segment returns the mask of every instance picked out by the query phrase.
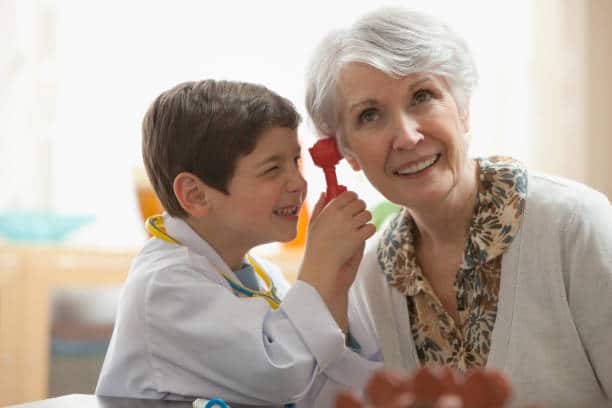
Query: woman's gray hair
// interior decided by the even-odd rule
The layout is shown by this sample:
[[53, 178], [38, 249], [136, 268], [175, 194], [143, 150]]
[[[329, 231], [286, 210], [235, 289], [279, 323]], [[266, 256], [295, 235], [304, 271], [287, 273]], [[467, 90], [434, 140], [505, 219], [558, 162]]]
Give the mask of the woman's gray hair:
[[445, 24], [439, 20], [426, 14], [397, 7], [386, 7], [365, 15], [348, 29], [332, 32], [323, 39], [312, 56], [307, 76], [306, 91], [306, 106], [311, 119], [320, 137], [335, 136], [338, 127], [337, 94], [337, 83], [342, 68], [349, 63], [358, 62], [367, 64], [397, 78], [419, 72], [425, 72], [441, 76], [446, 80], [460, 110], [467, 112], [472, 91], [477, 83], [478, 75], [472, 56], [465, 41]]

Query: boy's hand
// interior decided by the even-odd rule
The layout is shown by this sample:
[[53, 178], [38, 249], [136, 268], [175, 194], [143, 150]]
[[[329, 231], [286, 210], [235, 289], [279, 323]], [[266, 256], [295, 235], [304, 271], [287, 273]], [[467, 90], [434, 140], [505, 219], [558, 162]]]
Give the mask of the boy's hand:
[[371, 215], [366, 209], [366, 204], [353, 192], [344, 192], [326, 205], [323, 194], [314, 208], [308, 231], [306, 247], [298, 279], [310, 284], [318, 291], [342, 330], [346, 331], [348, 324], [346, 314], [348, 299], [348, 291], [355, 277], [356, 272], [362, 257], [366, 239], [372, 236], [375, 232], [375, 226], [367, 222], [371, 220]]

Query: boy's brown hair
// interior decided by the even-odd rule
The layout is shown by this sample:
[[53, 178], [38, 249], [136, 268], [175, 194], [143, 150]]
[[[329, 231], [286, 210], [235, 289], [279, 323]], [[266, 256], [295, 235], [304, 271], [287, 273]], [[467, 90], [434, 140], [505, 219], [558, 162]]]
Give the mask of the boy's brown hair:
[[142, 131], [142, 151], [147, 174], [164, 209], [172, 216], [183, 217], [188, 215], [180, 205], [173, 191], [173, 183], [176, 176], [183, 171], [193, 173], [208, 185], [227, 194], [227, 188], [234, 172], [238, 159], [252, 152], [262, 133], [271, 127], [286, 127], [296, 130], [301, 118], [290, 101], [260, 85], [229, 81], [202, 80], [204, 81], [182, 83], [164, 92], [156, 98], [144, 116]]

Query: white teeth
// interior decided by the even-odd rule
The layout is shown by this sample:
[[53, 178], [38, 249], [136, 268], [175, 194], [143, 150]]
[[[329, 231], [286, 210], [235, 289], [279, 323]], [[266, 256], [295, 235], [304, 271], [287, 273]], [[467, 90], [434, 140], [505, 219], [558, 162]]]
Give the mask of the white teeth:
[[295, 206], [291, 207], [287, 207], [280, 209], [274, 211], [274, 212], [276, 215], [285, 216], [293, 215], [297, 214], [297, 207]]
[[406, 175], [413, 174], [417, 172], [421, 171], [430, 166], [436, 162], [439, 156], [437, 155], [432, 158], [418, 163], [416, 163], [406, 168], [400, 170], [396, 172], [401, 175]]

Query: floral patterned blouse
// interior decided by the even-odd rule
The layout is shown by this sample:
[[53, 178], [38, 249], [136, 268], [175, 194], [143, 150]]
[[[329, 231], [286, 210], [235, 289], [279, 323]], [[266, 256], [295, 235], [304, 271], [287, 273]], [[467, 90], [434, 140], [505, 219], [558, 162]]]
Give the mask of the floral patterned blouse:
[[418, 238], [418, 230], [408, 211], [404, 208], [385, 230], [377, 250], [378, 260], [388, 282], [406, 296], [413, 337], [421, 366], [449, 365], [461, 371], [474, 367], [485, 367], [491, 344], [491, 334], [496, 320], [502, 256], [511, 243], [519, 227], [524, 208], [527, 185], [527, 172], [519, 162], [505, 157], [492, 157], [487, 159], [477, 159], [480, 170], [480, 182], [477, 200], [462, 261], [454, 282], [460, 321], [456, 322], [445, 310], [430, 284], [422, 272], [415, 255], [415, 245]]

